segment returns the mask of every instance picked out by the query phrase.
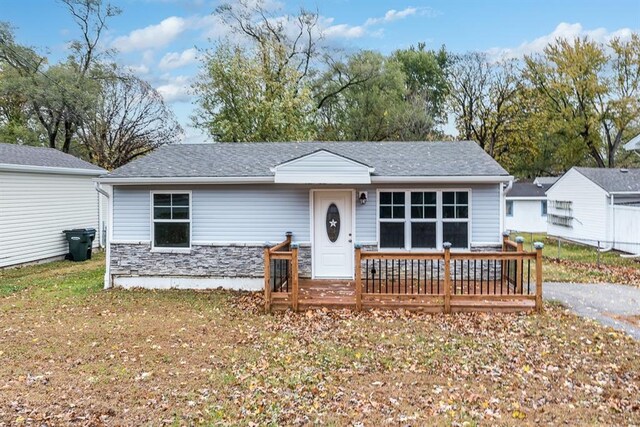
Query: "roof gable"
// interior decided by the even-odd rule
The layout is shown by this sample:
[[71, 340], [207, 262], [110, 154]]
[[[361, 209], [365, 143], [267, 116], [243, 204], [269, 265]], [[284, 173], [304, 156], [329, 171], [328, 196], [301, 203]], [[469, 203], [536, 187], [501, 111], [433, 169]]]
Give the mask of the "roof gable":
[[640, 151], [640, 134], [638, 134], [622, 147], [629, 151], [636, 150]]
[[282, 163], [272, 169], [275, 183], [300, 184], [371, 184], [370, 174], [376, 169], [362, 163], [334, 153], [325, 149], [321, 149], [314, 152]]

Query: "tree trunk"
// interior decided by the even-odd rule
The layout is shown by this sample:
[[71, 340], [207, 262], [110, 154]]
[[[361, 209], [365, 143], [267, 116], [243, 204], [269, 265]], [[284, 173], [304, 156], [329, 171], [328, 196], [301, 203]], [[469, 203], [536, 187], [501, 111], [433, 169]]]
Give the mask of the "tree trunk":
[[64, 131], [65, 129], [64, 137], [64, 141], [62, 149], [63, 152], [68, 153], [69, 153], [71, 143], [74, 131], [73, 130], [73, 124], [70, 120], [66, 119], [64, 122]]

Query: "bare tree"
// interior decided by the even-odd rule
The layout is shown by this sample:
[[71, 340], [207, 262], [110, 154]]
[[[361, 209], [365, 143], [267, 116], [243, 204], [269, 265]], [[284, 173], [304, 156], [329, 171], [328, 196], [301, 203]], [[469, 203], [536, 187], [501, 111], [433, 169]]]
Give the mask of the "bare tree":
[[[312, 70], [312, 63], [320, 54], [319, 42], [322, 38], [322, 33], [318, 25], [319, 16], [317, 12], [311, 12], [303, 9], [295, 16], [287, 15], [279, 16], [266, 8], [263, 1], [241, 0], [231, 3], [225, 3], [215, 8], [215, 13], [232, 32], [249, 38], [257, 47], [262, 56], [262, 62], [272, 70], [276, 77], [280, 76], [287, 67], [292, 67], [299, 72], [298, 84], [303, 82], [309, 75]], [[278, 54], [274, 54], [274, 49], [283, 49]]]
[[116, 168], [162, 145], [177, 142], [181, 137], [183, 132], [171, 110], [166, 106], [161, 95], [146, 82], [128, 74], [104, 82], [95, 111], [77, 131], [85, 146], [92, 162], [108, 170]]
[[474, 140], [489, 154], [494, 157], [498, 157], [502, 145], [506, 144], [504, 137], [517, 112], [514, 103], [519, 89], [518, 76], [513, 62], [504, 62], [494, 63], [490, 62], [486, 54], [474, 52], [456, 58], [450, 72], [451, 89], [450, 94], [450, 103], [455, 116], [457, 128], [462, 138]]

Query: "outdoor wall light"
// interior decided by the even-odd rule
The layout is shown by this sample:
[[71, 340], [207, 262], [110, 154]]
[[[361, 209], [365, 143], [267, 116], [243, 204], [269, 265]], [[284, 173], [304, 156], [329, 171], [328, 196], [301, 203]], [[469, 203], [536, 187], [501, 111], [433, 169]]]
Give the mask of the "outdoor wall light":
[[359, 200], [362, 205], [365, 205], [367, 201], [367, 192], [365, 191], [361, 191], [359, 195]]

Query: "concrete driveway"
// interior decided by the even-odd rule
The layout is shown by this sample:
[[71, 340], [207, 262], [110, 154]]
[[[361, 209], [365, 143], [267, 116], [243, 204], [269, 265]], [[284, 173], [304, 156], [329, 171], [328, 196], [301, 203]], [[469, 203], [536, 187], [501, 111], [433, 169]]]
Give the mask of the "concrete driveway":
[[609, 284], [587, 284], [565, 283], [545, 283], [543, 289], [543, 298], [547, 300], [556, 300], [569, 307], [579, 315], [596, 320], [603, 324], [628, 333], [636, 339], [640, 340], [640, 328], [623, 321], [616, 320], [610, 315], [640, 315], [640, 288], [623, 285]]

